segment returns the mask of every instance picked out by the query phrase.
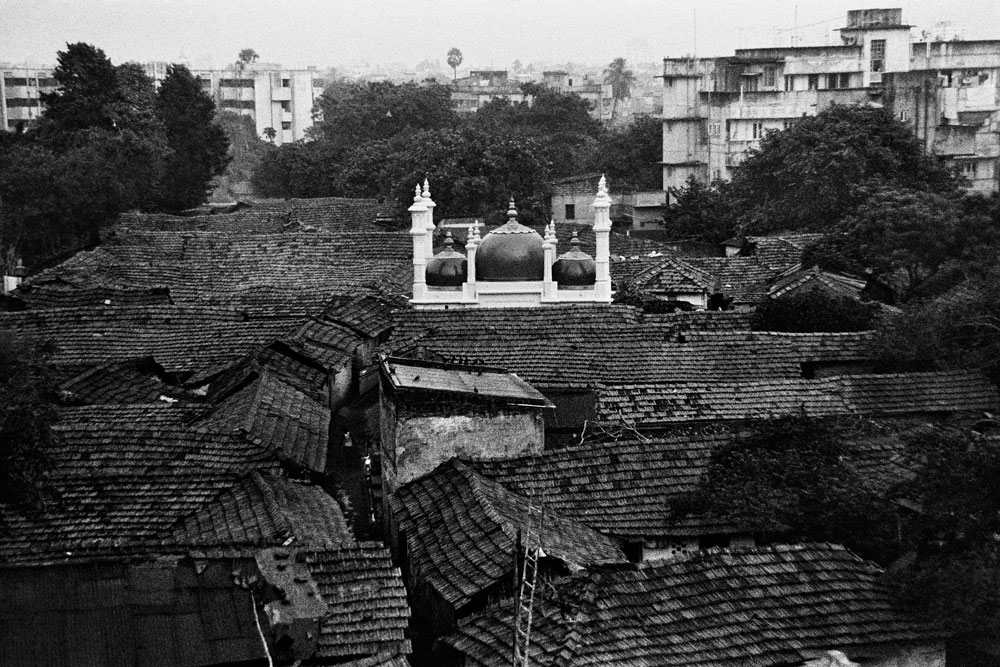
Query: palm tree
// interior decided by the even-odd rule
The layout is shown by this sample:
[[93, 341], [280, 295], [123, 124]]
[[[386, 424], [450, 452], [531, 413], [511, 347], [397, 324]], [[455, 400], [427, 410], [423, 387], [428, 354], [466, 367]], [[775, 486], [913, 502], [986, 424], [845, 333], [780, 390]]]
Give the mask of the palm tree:
[[457, 67], [462, 63], [463, 59], [461, 51], [456, 47], [452, 47], [447, 54], [447, 64], [453, 68], [453, 80], [457, 80]]
[[237, 72], [238, 102], [237, 115], [243, 115], [243, 74], [247, 65], [256, 61], [259, 57], [255, 50], [248, 48], [240, 50], [235, 66]]
[[613, 60], [609, 66], [604, 72], [605, 76], [605, 84], [611, 85], [613, 101], [613, 105], [610, 124], [614, 124], [619, 103], [631, 96], [631, 89], [635, 84], [636, 78], [633, 72], [626, 68], [626, 62], [624, 58], [618, 57]]

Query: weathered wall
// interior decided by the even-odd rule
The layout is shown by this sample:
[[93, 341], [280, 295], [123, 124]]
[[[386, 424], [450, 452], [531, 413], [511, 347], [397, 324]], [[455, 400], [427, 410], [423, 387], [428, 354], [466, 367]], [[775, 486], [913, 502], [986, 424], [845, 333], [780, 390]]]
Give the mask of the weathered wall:
[[[831, 647], [830, 650], [839, 650], [851, 659], [863, 656], [865, 667], [945, 667], [945, 647], [943, 643], [935, 643], [922, 645], [895, 645], [871, 647]], [[819, 654], [806, 661], [802, 667], [838, 667], [838, 663], [823, 651]]]
[[400, 485], [432, 471], [436, 466], [454, 456], [463, 456], [479, 458], [508, 458], [527, 453], [536, 453], [542, 451], [544, 440], [544, 429], [541, 410], [527, 411], [499, 410], [492, 412], [469, 411], [465, 414], [443, 415], [426, 415], [405, 407], [398, 411], [395, 432], [395, 483]]

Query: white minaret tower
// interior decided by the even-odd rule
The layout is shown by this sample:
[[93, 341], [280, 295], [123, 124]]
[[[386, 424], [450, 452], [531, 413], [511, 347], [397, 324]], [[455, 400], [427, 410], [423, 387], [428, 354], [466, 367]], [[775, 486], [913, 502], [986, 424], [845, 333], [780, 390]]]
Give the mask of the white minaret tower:
[[428, 216], [428, 210], [421, 193], [419, 182], [416, 186], [413, 203], [408, 210], [411, 214], [411, 228], [410, 232], [413, 243], [413, 265], [414, 269], [413, 300], [418, 302], [424, 300], [427, 294], [426, 277], [426, 267], [428, 252], [429, 235], [427, 228], [426, 220]]
[[611, 226], [610, 215], [611, 199], [608, 194], [606, 178], [603, 174], [599, 182], [597, 195], [592, 206], [595, 210], [594, 229], [596, 240], [596, 251], [595, 255], [596, 275], [594, 302], [610, 303], [612, 298], [611, 289], [610, 266], [610, 236]]
[[429, 188], [429, 181], [426, 177], [423, 184], [422, 200], [427, 210], [425, 217], [427, 234], [426, 241], [426, 257], [429, 261], [433, 256], [433, 239], [435, 231], [435, 224], [433, 218], [433, 211], [437, 204], [432, 200]]

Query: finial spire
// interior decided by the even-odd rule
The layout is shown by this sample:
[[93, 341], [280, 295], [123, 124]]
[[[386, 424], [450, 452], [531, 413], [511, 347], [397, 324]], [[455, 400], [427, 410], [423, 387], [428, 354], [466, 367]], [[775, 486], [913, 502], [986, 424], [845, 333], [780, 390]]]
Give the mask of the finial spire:
[[429, 187], [429, 180], [425, 177], [423, 184], [423, 188], [422, 197], [426, 199], [430, 199], [431, 195]]
[[444, 244], [447, 250], [451, 250], [454, 243], [452, 236], [451, 230], [448, 230], [445, 235]]
[[603, 173], [598, 184], [598, 195], [602, 194], [607, 195], [608, 193], [606, 177]]
[[415, 191], [414, 202], [417, 203], [421, 202], [422, 200], [421, 190], [419, 182], [416, 184]]
[[508, 219], [512, 221], [516, 219], [517, 215], [517, 211], [515, 205], [515, 201], [512, 195], [509, 202], [509, 207], [507, 213]]

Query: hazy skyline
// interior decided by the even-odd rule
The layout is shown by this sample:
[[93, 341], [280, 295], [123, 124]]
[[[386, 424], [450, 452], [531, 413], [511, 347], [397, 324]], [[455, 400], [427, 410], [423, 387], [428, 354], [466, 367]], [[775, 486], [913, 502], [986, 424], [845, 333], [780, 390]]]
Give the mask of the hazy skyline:
[[831, 0], [816, 1], [750, 0], [499, 0], [492, 1], [384, 0], [355, 1], [277, 0], [19, 0], [0, 0], [0, 62], [52, 64], [67, 42], [85, 41], [103, 49], [113, 62], [189, 60], [193, 66], [222, 67], [233, 61], [241, 48], [254, 48], [265, 62], [278, 62], [287, 67], [404, 63], [412, 67], [423, 60], [440, 61], [443, 67], [447, 50], [455, 45], [465, 54], [461, 70], [508, 66], [513, 60], [603, 64], [620, 55], [635, 63], [694, 53], [704, 56], [725, 55], [742, 46], [788, 45], [798, 32], [801, 44], [836, 43], [848, 9], [872, 7], [902, 7], [904, 20], [915, 27], [914, 36], [936, 29], [936, 22], [949, 21], [968, 38], [1000, 38], [1000, 4], [998, 0], [871, 2]]

